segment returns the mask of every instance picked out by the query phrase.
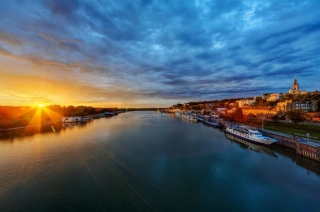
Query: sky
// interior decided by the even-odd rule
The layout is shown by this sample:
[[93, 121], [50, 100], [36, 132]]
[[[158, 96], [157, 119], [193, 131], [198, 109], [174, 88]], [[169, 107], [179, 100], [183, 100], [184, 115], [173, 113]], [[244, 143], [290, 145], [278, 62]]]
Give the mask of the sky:
[[197, 101], [260, 96], [264, 93], [288, 92], [296, 76], [301, 90], [311, 91], [320, 90], [320, 0], [299, 1], [293, 0], [158, 0], [136, 0], [132, 1], [108, 0], [99, 1], [87, 0], [0, 0], [0, 105], [33, 105], [37, 104], [82, 105], [98, 107], [168, 107], [174, 104]]

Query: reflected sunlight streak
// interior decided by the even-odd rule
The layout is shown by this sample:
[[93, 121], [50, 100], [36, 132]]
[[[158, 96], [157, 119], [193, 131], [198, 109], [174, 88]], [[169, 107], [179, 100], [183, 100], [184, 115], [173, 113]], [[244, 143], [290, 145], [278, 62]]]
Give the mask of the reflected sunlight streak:
[[[62, 115], [58, 113], [53, 111], [50, 109], [46, 107], [45, 108], [43, 104], [40, 104], [33, 116], [26, 127], [25, 132], [24, 130], [25, 133], [30, 131], [30, 130], [34, 132], [35, 133], [40, 133], [41, 131], [41, 125], [48, 124], [50, 124], [61, 121]], [[53, 130], [54, 132], [56, 131], [54, 130]]]

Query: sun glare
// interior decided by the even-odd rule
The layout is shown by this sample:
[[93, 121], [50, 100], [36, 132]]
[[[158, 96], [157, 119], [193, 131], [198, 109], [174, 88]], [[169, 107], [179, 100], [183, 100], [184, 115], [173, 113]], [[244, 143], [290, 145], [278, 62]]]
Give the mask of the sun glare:
[[44, 107], [44, 104], [39, 104], [39, 107], [42, 108]]

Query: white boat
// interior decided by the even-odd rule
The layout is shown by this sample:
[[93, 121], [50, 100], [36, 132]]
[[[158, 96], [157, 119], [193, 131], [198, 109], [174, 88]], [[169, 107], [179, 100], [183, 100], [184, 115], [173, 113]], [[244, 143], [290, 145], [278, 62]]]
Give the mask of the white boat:
[[177, 117], [181, 117], [182, 113], [180, 112], [175, 112], [175, 114]]
[[242, 126], [229, 126], [226, 128], [226, 132], [239, 138], [255, 143], [268, 146], [269, 145], [273, 143], [277, 142], [277, 140], [262, 135], [258, 130], [250, 128], [251, 127], [240, 125]]
[[198, 122], [198, 120], [196, 114], [192, 114], [190, 115], [189, 116], [189, 121], [192, 122]]
[[196, 117], [197, 116], [190, 113], [181, 113], [180, 117], [184, 119], [189, 121], [190, 122], [197, 122], [198, 121]]
[[190, 115], [189, 117], [189, 114], [186, 113], [182, 113], [181, 116], [182, 117], [180, 118], [189, 119]]
[[88, 116], [84, 116], [82, 117], [81, 118], [81, 122], [86, 122], [91, 120], [92, 119]]

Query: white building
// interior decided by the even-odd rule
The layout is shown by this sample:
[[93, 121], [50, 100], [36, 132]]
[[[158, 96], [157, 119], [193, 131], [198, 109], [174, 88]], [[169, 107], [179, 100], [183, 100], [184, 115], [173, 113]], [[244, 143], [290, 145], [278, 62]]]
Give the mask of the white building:
[[272, 94], [269, 94], [268, 99], [267, 97], [267, 101], [275, 101], [279, 99], [280, 97], [280, 95], [276, 93]]
[[241, 99], [243, 100], [239, 100], [235, 101], [237, 102], [239, 107], [241, 108], [246, 105], [250, 105], [254, 102], [256, 101], [252, 99]]

